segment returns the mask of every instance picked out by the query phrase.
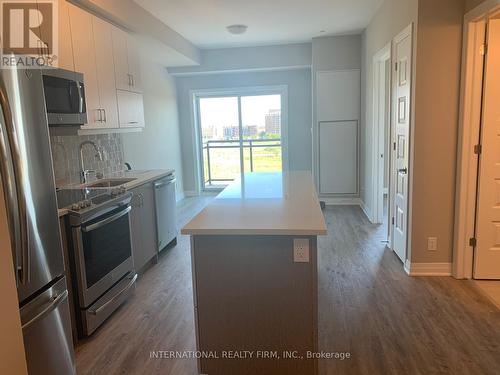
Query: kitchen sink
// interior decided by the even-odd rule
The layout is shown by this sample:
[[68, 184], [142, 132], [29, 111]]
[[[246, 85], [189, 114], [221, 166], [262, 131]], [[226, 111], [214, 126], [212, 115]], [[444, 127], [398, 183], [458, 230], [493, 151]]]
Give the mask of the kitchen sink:
[[116, 178], [114, 179], [105, 179], [86, 185], [86, 187], [91, 188], [108, 188], [113, 187], [120, 186], [133, 181], [137, 179], [135, 178]]

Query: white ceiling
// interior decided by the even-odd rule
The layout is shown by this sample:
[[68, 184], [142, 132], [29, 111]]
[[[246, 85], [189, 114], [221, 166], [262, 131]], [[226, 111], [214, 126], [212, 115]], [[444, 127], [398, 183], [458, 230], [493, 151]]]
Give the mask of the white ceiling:
[[[213, 48], [278, 44], [310, 41], [314, 37], [326, 35], [345, 34], [358, 32], [365, 28], [383, 0], [221, 0], [133, 0], [194, 44], [201, 48]], [[232, 24], [243, 24], [248, 25], [248, 32], [243, 35], [230, 35], [225, 27]]]

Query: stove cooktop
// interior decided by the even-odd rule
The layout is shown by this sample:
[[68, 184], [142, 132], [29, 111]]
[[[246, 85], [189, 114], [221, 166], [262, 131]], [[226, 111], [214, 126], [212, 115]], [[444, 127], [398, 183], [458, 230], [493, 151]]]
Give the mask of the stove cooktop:
[[68, 209], [76, 211], [93, 206], [97, 206], [107, 202], [126, 192], [125, 188], [103, 189], [97, 189], [86, 188], [82, 189], [61, 189], [56, 192], [58, 207], [60, 209]]

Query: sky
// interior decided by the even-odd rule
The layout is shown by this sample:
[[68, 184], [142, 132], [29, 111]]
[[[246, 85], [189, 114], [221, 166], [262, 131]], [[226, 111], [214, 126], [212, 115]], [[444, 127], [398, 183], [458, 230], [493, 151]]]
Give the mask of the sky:
[[[222, 127], [231, 126], [238, 126], [238, 104], [237, 97], [225, 97], [223, 98], [200, 98], [200, 114], [202, 127], [211, 126], [218, 126]], [[243, 126], [248, 125], [256, 125], [263, 128], [265, 124], [265, 115], [272, 109], [281, 109], [281, 95], [262, 95], [260, 96], [242, 96], [241, 101]]]

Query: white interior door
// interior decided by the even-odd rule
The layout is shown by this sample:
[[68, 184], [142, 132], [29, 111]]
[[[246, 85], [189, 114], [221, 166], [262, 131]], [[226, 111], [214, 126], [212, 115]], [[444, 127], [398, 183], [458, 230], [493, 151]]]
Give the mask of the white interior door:
[[395, 63], [393, 67], [393, 127], [394, 131], [393, 144], [393, 164], [392, 168], [393, 184], [393, 201], [392, 210], [393, 222], [392, 227], [393, 249], [400, 259], [404, 262], [406, 261], [408, 229], [407, 227], [408, 219], [408, 183], [409, 161], [409, 145], [411, 102], [412, 52], [412, 26], [410, 26], [395, 38], [393, 42], [393, 60]]
[[500, 106], [498, 102], [500, 97], [500, 20], [489, 20], [488, 31], [488, 50], [486, 58], [483, 103], [483, 118], [481, 134], [482, 153], [480, 157], [479, 176], [479, 181], [476, 236], [477, 240], [474, 259], [474, 279], [500, 279], [500, 140]]

